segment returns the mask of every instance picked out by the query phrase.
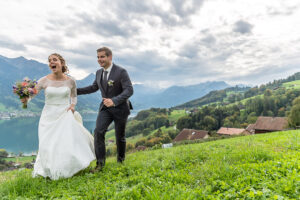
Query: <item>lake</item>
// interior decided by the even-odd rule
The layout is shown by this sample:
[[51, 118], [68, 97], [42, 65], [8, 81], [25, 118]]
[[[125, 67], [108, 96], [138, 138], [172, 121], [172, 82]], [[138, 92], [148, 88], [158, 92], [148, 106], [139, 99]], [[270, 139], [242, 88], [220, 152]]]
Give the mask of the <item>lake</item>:
[[[30, 154], [38, 150], [38, 127], [39, 117], [29, 117], [25, 118], [14, 118], [10, 120], [0, 120], [0, 149], [5, 149], [9, 152], [18, 153], [23, 152], [21, 153]], [[83, 122], [85, 127], [92, 133], [95, 128], [95, 122], [98, 114], [82, 114]], [[131, 117], [137, 113], [133, 112], [130, 116]]]

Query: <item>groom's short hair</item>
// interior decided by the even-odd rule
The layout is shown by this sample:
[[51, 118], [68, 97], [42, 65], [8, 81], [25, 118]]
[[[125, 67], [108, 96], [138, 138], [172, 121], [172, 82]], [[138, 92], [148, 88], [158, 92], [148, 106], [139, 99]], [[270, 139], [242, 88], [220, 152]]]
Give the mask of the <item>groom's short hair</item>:
[[105, 47], [100, 47], [102, 48], [97, 49], [97, 53], [98, 52], [104, 51], [107, 57], [108, 56], [112, 56], [112, 52], [109, 48]]

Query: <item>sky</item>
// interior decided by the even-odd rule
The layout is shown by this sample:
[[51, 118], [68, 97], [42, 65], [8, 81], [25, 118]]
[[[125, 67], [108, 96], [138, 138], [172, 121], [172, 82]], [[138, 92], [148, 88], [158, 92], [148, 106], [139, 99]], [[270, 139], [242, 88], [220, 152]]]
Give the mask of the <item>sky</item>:
[[132, 0], [128, 1], [120, 0], [28, 0], [0, 0], [0, 55], [12, 58], [22, 56], [28, 59], [33, 59], [46, 64], [49, 54], [56, 52], [62, 55], [66, 60], [70, 70], [70, 74], [76, 78], [81, 79], [100, 68], [96, 58], [96, 50], [101, 47], [106, 46], [113, 50], [113, 62], [127, 69], [132, 81], [136, 83], [142, 83], [152, 87], [166, 88], [173, 85], [186, 86], [208, 81], [224, 81], [233, 85], [237, 84], [256, 85], [263, 84], [276, 79], [281, 79], [300, 71], [300, 0], [154, 0], [148, 1]]

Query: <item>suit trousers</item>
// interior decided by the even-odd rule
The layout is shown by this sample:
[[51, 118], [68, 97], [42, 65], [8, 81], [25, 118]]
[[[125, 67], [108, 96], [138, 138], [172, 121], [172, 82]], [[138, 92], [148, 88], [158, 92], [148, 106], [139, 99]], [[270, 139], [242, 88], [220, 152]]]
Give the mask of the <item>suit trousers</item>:
[[105, 163], [106, 156], [105, 135], [110, 124], [114, 121], [115, 127], [115, 131], [117, 150], [117, 161], [119, 162], [123, 162], [125, 158], [126, 144], [125, 131], [128, 115], [124, 118], [119, 118], [121, 117], [115, 115], [118, 113], [109, 112], [111, 108], [102, 108], [99, 113], [97, 119], [96, 123], [96, 127], [94, 131], [94, 141], [96, 157], [97, 161], [97, 165], [104, 165]]

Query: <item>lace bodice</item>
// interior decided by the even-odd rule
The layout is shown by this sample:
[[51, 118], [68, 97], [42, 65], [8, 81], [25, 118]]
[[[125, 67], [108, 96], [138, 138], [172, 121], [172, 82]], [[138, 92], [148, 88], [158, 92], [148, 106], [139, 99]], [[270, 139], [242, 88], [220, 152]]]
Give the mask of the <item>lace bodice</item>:
[[45, 103], [48, 104], [69, 104], [67, 103], [76, 104], [77, 102], [77, 96], [76, 83], [74, 79], [70, 78], [66, 80], [61, 81], [57, 81], [51, 80], [45, 76], [38, 80], [38, 83], [36, 87], [39, 92], [43, 89], [45, 90]]

